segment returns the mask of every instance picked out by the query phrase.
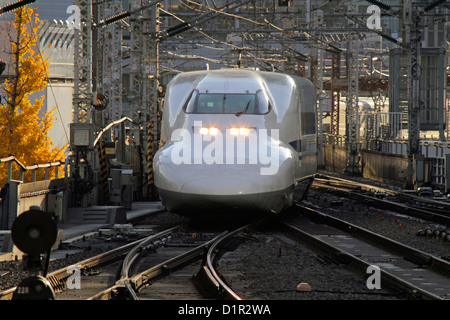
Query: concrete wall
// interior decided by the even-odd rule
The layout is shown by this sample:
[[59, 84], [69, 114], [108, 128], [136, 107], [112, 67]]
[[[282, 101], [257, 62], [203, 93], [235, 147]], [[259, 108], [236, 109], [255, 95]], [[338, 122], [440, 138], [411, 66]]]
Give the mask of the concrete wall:
[[[362, 176], [365, 178], [386, 182], [402, 187], [405, 183], [408, 164], [408, 158], [404, 155], [384, 153], [365, 150], [361, 152], [361, 162]], [[324, 163], [324, 169], [331, 172], [342, 173], [346, 167], [347, 163], [347, 151], [345, 147], [326, 144], [323, 149]]]
[[[41, 92], [30, 95], [30, 100], [33, 104], [34, 102], [33, 98], [37, 98], [43, 95], [44, 99], [40, 114], [44, 112], [50, 112], [54, 107], [55, 109], [53, 115], [55, 119], [54, 120], [51, 128], [48, 133], [53, 143], [53, 147], [61, 147], [59, 148], [67, 147], [69, 143], [70, 129], [70, 123], [72, 123], [72, 113], [73, 107], [72, 103], [73, 89], [73, 83], [69, 82], [67, 83], [51, 83]], [[56, 160], [65, 160], [63, 159], [53, 159]]]
[[18, 205], [16, 217], [17, 216], [24, 212], [29, 210], [31, 206], [36, 205], [41, 207], [41, 210], [48, 212], [55, 215], [60, 223], [65, 218], [63, 215], [66, 210], [64, 209], [67, 205], [67, 192], [66, 187], [67, 183], [65, 178], [61, 178], [54, 180], [45, 180], [27, 183], [19, 185], [18, 192], [20, 201]]
[[323, 149], [323, 153], [325, 170], [340, 173], [342, 173], [345, 168], [347, 164], [347, 151], [344, 147], [333, 145], [326, 144]]
[[408, 163], [408, 159], [407, 156], [401, 155], [396, 155], [387, 153], [370, 151], [365, 150], [361, 154], [361, 162], [363, 174], [363, 177], [379, 181], [388, 182], [395, 185], [402, 186], [406, 183]]

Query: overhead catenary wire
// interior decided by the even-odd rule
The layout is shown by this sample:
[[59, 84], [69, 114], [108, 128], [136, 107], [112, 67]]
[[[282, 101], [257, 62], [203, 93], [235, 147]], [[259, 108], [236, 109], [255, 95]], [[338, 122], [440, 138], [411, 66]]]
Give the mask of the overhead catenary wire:
[[[257, 57], [248, 51], [262, 51], [260, 52], [267, 51], [257, 46], [255, 48], [247, 47], [238, 47], [235, 45], [215, 39], [212, 39], [214, 41], [228, 46], [232, 46], [234, 50], [237, 50], [245, 55], [250, 57], [259, 65], [264, 68], [267, 66], [273, 69], [275, 67], [269, 62], [278, 62], [285, 61], [285, 59], [276, 59], [278, 60]], [[278, 28], [278, 31], [284, 32], [284, 30], [277, 27], [273, 24], [275, 21], [270, 22], [265, 19], [264, 23], [252, 20], [247, 18], [242, 19], [253, 23], [259, 27], [263, 27], [269, 25]], [[307, 56], [291, 48], [291, 52], [292, 50], [296, 56], [290, 56], [302, 60], [306, 60], [309, 58]], [[227, 16], [234, 17], [240, 17], [232, 14], [230, 16], [227, 12], [215, 10], [216, 13], [223, 14]], [[203, 8], [206, 6], [189, 0], [185, 0]], [[176, 16], [172, 13], [165, 11], [168, 14], [175, 17], [178, 20], [184, 22], [184, 20]], [[194, 29], [199, 32], [205, 36], [211, 39], [211, 36], [207, 35], [202, 31], [198, 29]], [[279, 54], [282, 56], [286, 56], [286, 52], [280, 52]], [[262, 65], [257, 62], [257, 60], [261, 61], [266, 64], [266, 65]], [[247, 34], [243, 34], [244, 38]], [[281, 18], [277, 20], [281, 20]]]
[[[230, 9], [229, 6], [239, 1], [232, 1], [227, 3], [216, 9], [209, 7], [207, 11], [200, 16], [194, 19], [189, 22], [177, 17], [177, 19], [183, 23], [164, 30], [167, 34], [160, 37], [160, 40], [167, 38], [188, 30], [192, 28], [211, 40], [212, 41], [230, 46], [234, 46], [236, 50], [238, 50], [246, 55], [250, 55], [254, 59], [260, 59], [255, 56], [248, 53], [246, 48], [239, 48], [239, 47], [220, 40], [215, 39], [201, 30], [194, 28], [198, 25], [207, 21], [212, 18], [217, 14], [224, 14], [235, 18], [239, 18], [256, 24], [260, 26], [264, 26], [268, 24], [275, 26], [273, 23], [269, 22], [265, 19], [265, 23], [258, 22], [253, 20], [228, 13], [223, 11], [224, 8]], [[162, 1], [157, 0], [147, 5], [131, 11], [120, 14], [102, 21], [97, 25], [94, 28], [102, 27], [108, 24], [114, 23], [142, 10], [156, 4]], [[252, 1], [250, 0], [232, 7], [231, 9], [235, 9]], [[164, 10], [165, 13], [175, 17], [175, 15]], [[188, 2], [193, 3], [199, 6], [204, 6], [188, 0]], [[281, 27], [279, 31], [282, 31]]]
[[[255, 59], [259, 59], [257, 57], [247, 52], [247, 48], [237, 46], [233, 44], [216, 39], [211, 36], [207, 34], [203, 31], [194, 26], [193, 30], [197, 31], [197, 32], [213, 42], [214, 43], [218, 43], [231, 47], [235, 50], [241, 51]], [[177, 19], [177, 20], [182, 22], [184, 23], [187, 22], [174, 14], [169, 12], [162, 9], [159, 10], [161, 10]]]
[[[266, 48], [260, 47], [255, 43], [250, 46], [246, 45], [244, 46], [218, 39], [211, 35], [207, 34], [207, 30], [196, 27], [219, 14], [227, 17], [246, 21], [255, 25], [255, 30], [248, 30], [251, 32], [258, 32], [258, 29], [268, 26], [275, 30], [264, 30], [263, 33], [265, 39], [276, 41], [283, 47], [281, 41], [285, 42], [286, 38], [276, 34], [278, 32], [287, 35], [290, 41], [296, 42], [295, 38], [301, 33], [305, 35], [310, 41], [300, 44], [306, 47], [316, 47], [323, 50], [335, 53], [347, 54], [346, 50], [337, 47], [331, 44], [329, 40], [317, 35], [314, 29], [302, 30], [286, 28], [281, 28], [275, 24], [279, 19], [270, 21], [263, 15], [259, 16], [264, 18], [264, 22], [254, 20], [229, 12], [230, 9], [235, 10], [246, 3], [237, 3], [232, 1], [218, 8], [204, 5], [190, 0], [185, 0], [180, 2], [191, 10], [201, 13], [201, 15], [187, 21], [180, 18], [172, 12], [159, 8], [166, 14], [171, 16], [182, 23], [162, 31], [164, 32], [171, 31], [171, 37], [190, 30], [196, 31], [207, 39], [211, 40], [211, 43], [220, 44], [228, 47], [228, 49], [203, 45], [199, 46], [213, 50], [222, 50], [224, 51], [235, 50], [247, 57], [255, 60], [267, 63], [270, 59], [255, 56], [251, 51], [260, 49], [261, 53], [267, 51]], [[280, 55], [293, 57], [291, 55], [287, 55], [289, 51], [294, 54], [295, 58], [302, 58], [307, 59], [310, 58], [297, 50], [291, 50], [287, 50], [280, 51]], [[200, 55], [187, 55], [190, 59], [204, 59]], [[250, 33], [240, 35], [242, 39], [246, 38]], [[233, 29], [233, 25], [230, 24], [226, 26]], [[173, 56], [173, 52], [169, 50], [168, 54]], [[284, 17], [283, 12], [276, 13]], [[323, 46], [318, 46], [313, 43], [319, 43]], [[316, 21], [309, 21], [310, 25]], [[290, 48], [285, 45], [284, 48]], [[330, 3], [329, 1], [323, 5]], [[256, 10], [255, 12], [255, 20], [256, 18]]]
[[7, 13], [11, 11], [15, 10], [19, 8], [35, 2], [35, 0], [21, 0], [5, 6], [1, 8], [0, 9], [0, 15], [4, 14], [2, 13]]

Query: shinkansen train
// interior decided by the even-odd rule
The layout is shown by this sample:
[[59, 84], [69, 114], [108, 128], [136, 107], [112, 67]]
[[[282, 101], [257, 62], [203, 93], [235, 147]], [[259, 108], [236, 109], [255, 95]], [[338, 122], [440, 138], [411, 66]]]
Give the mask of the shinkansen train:
[[161, 126], [161, 147], [155, 155], [153, 167], [155, 185], [163, 203], [169, 211], [188, 215], [202, 209], [220, 209], [233, 208], [260, 212], [277, 213], [303, 198], [312, 182], [317, 168], [316, 96], [313, 84], [307, 79], [279, 73], [241, 69], [222, 69], [180, 73], [171, 80], [167, 86]]

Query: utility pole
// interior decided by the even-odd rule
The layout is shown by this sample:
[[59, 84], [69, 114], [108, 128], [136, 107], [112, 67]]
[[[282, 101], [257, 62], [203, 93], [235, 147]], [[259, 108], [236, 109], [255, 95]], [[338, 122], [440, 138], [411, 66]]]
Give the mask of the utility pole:
[[[348, 50], [347, 54], [348, 58], [348, 90], [347, 103], [348, 125], [348, 158], [347, 165], [345, 172], [351, 175], [358, 175], [361, 173], [360, 160], [360, 146], [359, 133], [360, 129], [359, 118], [358, 93], [359, 71], [359, 36], [357, 32], [353, 31], [349, 31], [348, 36]], [[357, 12], [354, 6], [349, 5], [349, 13]], [[350, 26], [357, 27], [353, 21], [349, 21]]]
[[[102, 73], [98, 73], [98, 77], [102, 80], [103, 86], [103, 94], [109, 98], [109, 103], [105, 118], [105, 122], [102, 127], [109, 123], [119, 120], [123, 116], [122, 107], [122, 29], [120, 23], [116, 23], [105, 26], [102, 30], [104, 37], [103, 46], [101, 51], [103, 56], [102, 63]], [[121, 1], [115, 0], [107, 1], [102, 4], [103, 8], [102, 12], [104, 17], [115, 16], [122, 12], [122, 6]], [[120, 131], [120, 127], [115, 127], [113, 130], [115, 138], [124, 138], [125, 133]], [[120, 159], [121, 162], [125, 162], [124, 159]]]
[[[335, 84], [340, 77], [340, 73], [341, 55], [338, 53], [332, 53], [331, 80], [331, 86], [330, 90], [331, 98], [331, 134], [334, 139], [339, 135], [340, 113], [340, 94], [341, 90], [334, 87], [339, 87]], [[337, 139], [332, 142], [335, 143], [337, 142]]]
[[[323, 87], [324, 60], [324, 50], [318, 48], [314, 48], [313, 51], [314, 52], [313, 56], [317, 58], [317, 75], [314, 79], [314, 84], [316, 88], [317, 98], [319, 99], [317, 117], [317, 141], [318, 163], [319, 168], [324, 166], [323, 155], [323, 102], [324, 98]], [[323, 26], [323, 10], [315, 10], [313, 13], [314, 22], [312, 26], [314, 30]]]
[[80, 8], [81, 20], [80, 26], [75, 26], [74, 39], [75, 37], [74, 58], [74, 94], [73, 98], [74, 108], [74, 123], [85, 123], [90, 124], [92, 120], [92, 67], [93, 63], [92, 58], [92, 0], [76, 0], [75, 4]]
[[154, 200], [155, 196], [153, 173], [153, 157], [159, 142], [158, 118], [159, 106], [158, 100], [159, 78], [159, 4], [154, 4], [150, 10], [145, 10], [143, 13], [142, 45], [143, 49], [143, 69], [142, 104], [145, 109], [143, 114], [147, 125], [145, 134], [147, 143], [147, 160], [146, 164], [147, 170], [147, 196], [150, 200]]
[[421, 38], [420, 31], [420, 18], [417, 11], [412, 9], [412, 0], [403, 0], [403, 5], [402, 20], [405, 33], [405, 44], [404, 48], [409, 56], [409, 66], [408, 73], [409, 83], [408, 94], [409, 98], [408, 107], [408, 177], [406, 185], [406, 189], [416, 189], [418, 181], [423, 180], [423, 162], [416, 162], [422, 157], [420, 142], [420, 114], [421, 110], [420, 87], [420, 42]]
[[390, 14], [396, 16], [401, 20], [403, 29], [403, 41], [402, 45], [403, 49], [409, 56], [408, 84], [408, 136], [408, 175], [406, 185], [406, 189], [413, 189], [417, 188], [418, 184], [423, 181], [424, 162], [420, 144], [420, 115], [422, 108], [422, 103], [420, 95], [420, 79], [421, 75], [420, 64], [420, 55], [421, 35], [422, 15], [431, 10], [446, 2], [446, 0], [438, 0], [433, 2], [422, 8], [418, 7], [419, 4], [414, 4], [412, 0], [402, 0], [402, 6], [400, 10], [396, 10], [380, 1], [376, 0], [365, 0], [378, 6]]
[[93, 146], [94, 136], [94, 126], [92, 122], [93, 97], [92, 88], [92, 68], [93, 64], [92, 51], [92, 0], [78, 0], [74, 3], [80, 8], [80, 25], [75, 26], [74, 38], [75, 42], [74, 51], [74, 84], [73, 107], [74, 117], [73, 122], [70, 126], [70, 143], [72, 154], [71, 179], [72, 205], [85, 207], [96, 203], [92, 193], [94, 182], [93, 170], [96, 165], [96, 159]]
[[[128, 98], [130, 102], [131, 119], [139, 124], [141, 115], [144, 110], [142, 103], [142, 72], [141, 68], [142, 60], [142, 16], [140, 12], [136, 12], [130, 15], [130, 77]], [[132, 12], [141, 5], [141, 0], [136, 0], [130, 3], [130, 11]]]
[[131, 32], [130, 55], [130, 67], [131, 65], [130, 77], [129, 98], [131, 102], [130, 106], [132, 119], [140, 125], [140, 136], [139, 143], [141, 159], [142, 176], [143, 178], [141, 182], [143, 192], [141, 196], [148, 198], [152, 198], [153, 188], [153, 174], [152, 170], [153, 160], [153, 156], [157, 148], [159, 137], [158, 119], [159, 105], [158, 100], [159, 78], [159, 4], [155, 2], [151, 7], [143, 10], [138, 9], [143, 6], [141, 0], [137, 0], [130, 3], [130, 24]]
[[146, 116], [145, 109], [142, 103], [143, 78], [142, 61], [143, 56], [142, 41], [143, 34], [142, 33], [143, 24], [142, 17], [142, 13], [136, 10], [141, 6], [141, 0], [135, 0], [130, 3], [130, 12], [135, 12], [130, 15], [130, 70], [128, 96], [130, 103], [130, 115], [134, 122], [139, 124], [139, 131], [135, 132], [136, 139], [135, 139], [138, 150], [138, 154], [140, 166], [140, 173], [138, 182], [139, 197], [144, 198], [145, 193], [143, 191], [145, 183], [144, 180], [146, 169], [146, 165], [147, 161], [146, 156], [146, 147], [143, 139], [145, 135], [144, 133], [146, 129], [145, 124]]

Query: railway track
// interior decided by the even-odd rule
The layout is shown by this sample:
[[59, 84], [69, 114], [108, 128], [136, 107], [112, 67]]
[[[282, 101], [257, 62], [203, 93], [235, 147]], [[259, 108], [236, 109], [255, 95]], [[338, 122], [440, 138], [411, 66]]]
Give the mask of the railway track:
[[[107, 300], [122, 299], [129, 300], [170, 299], [174, 298], [174, 291], [170, 290], [165, 294], [161, 292], [161, 287], [152, 288], [154, 283], [160, 282], [164, 278], [168, 278], [176, 274], [176, 292], [184, 292], [176, 298], [202, 299], [206, 296], [208, 298], [234, 300], [242, 300], [242, 298], [229, 287], [215, 269], [214, 265], [216, 259], [220, 258], [220, 254], [234, 238], [239, 237], [250, 226], [247, 225], [230, 232], [226, 231], [218, 235], [210, 236], [207, 240], [191, 246], [179, 246], [167, 243], [164, 246], [173, 248], [163, 253], [161, 257], [155, 259], [156, 254], [144, 254], [151, 248], [158, 246], [158, 242], [165, 242], [160, 236], [170, 238], [170, 234], [175, 230], [169, 230], [157, 236], [150, 237], [140, 242], [129, 251], [122, 263], [120, 279], [112, 286], [87, 299], [90, 300]], [[178, 277], [179, 269], [186, 269], [190, 270], [182, 277]], [[138, 270], [137, 264], [144, 266], [143, 270]], [[193, 276], [192, 271], [196, 271], [197, 275]], [[197, 291], [192, 290], [193, 283]], [[194, 262], [201, 260], [200, 264]]]
[[[69, 266], [75, 268], [83, 275], [81, 282], [83, 289], [89, 286], [89, 290], [66, 290], [68, 279], [71, 275], [67, 267], [52, 273], [48, 277], [55, 291], [57, 299], [100, 300], [128, 299], [132, 300], [175, 299], [229, 299], [238, 300], [254, 297], [238, 285], [238, 293], [233, 292], [235, 281], [229, 281], [227, 270], [217, 270], [218, 260], [236, 247], [234, 243], [249, 239], [248, 230], [254, 230], [248, 225], [230, 232], [209, 234], [197, 243], [178, 243], [173, 241], [182, 233], [193, 235], [192, 230], [183, 232], [180, 226], [166, 230], [158, 234], [139, 240], [96, 257]], [[333, 263], [348, 265], [362, 273], [364, 278], [368, 265], [379, 265], [381, 269], [382, 287], [394, 288], [398, 292], [406, 292], [407, 299], [445, 299], [449, 297], [441, 292], [450, 292], [449, 288], [445, 287], [449, 271], [447, 261], [429, 255], [416, 249], [406, 247], [394, 242], [389, 242], [389, 252], [370, 254], [367, 262], [351, 262], [350, 254], [362, 261], [365, 254], [358, 252], [344, 252], [348, 248], [358, 248], [362, 251], [375, 252], [385, 245], [379, 236], [372, 232], [370, 237], [363, 228], [340, 221], [329, 234], [322, 230], [313, 231], [312, 237], [322, 241], [333, 239], [336, 243], [328, 243], [332, 248], [319, 245], [325, 254], [319, 255], [320, 259], [329, 260]], [[311, 224], [303, 222], [284, 227], [290, 234], [305, 226], [311, 230]], [[329, 217], [322, 212], [313, 219], [331, 224], [339, 220]], [[395, 279], [397, 270], [406, 269], [413, 279]], [[351, 294], [350, 285], [343, 291], [330, 289], [329, 294]], [[15, 288], [0, 293], [0, 299], [10, 299]], [[312, 219], [312, 207], [302, 213], [303, 218], [307, 220]], [[435, 286], [434, 283], [445, 286], [431, 293], [426, 286]], [[425, 272], [436, 271], [431, 278], [423, 278]], [[368, 250], [365, 242], [376, 243], [376, 247]], [[355, 245], [347, 242], [355, 236]], [[254, 252], [247, 252], [247, 257], [253, 257]], [[381, 293], [380, 298], [389, 296], [385, 293]], [[375, 260], [375, 255], [379, 256], [381, 260]], [[321, 294], [319, 288], [315, 294]], [[367, 296], [367, 292], [358, 293]], [[361, 241], [365, 237], [371, 239]]]
[[284, 224], [285, 230], [296, 237], [321, 251], [328, 259], [332, 259], [355, 270], [363, 275], [367, 274], [368, 268], [379, 268], [381, 286], [392, 288], [399, 291], [406, 292], [409, 298], [430, 299], [442, 300], [450, 298], [450, 266], [448, 262], [365, 229], [336, 218], [314, 209], [303, 206], [296, 206], [301, 214], [292, 216]]
[[[140, 291], [151, 285], [155, 280], [169, 275], [182, 266], [203, 258], [205, 251], [221, 236], [219, 235], [207, 241], [203, 241], [192, 248], [188, 247], [178, 247], [173, 251], [173, 247], [170, 253], [166, 252], [158, 260], [153, 257], [150, 259], [146, 259], [145, 253], [149, 246], [155, 246], [153, 238], [146, 240], [134, 247], [125, 258], [122, 265], [121, 276], [115, 285], [88, 299], [91, 300], [109, 300], [118, 298], [123, 299], [140, 300]], [[145, 265], [145, 269], [133, 275], [132, 270], [138, 260]], [[147, 260], [144, 264], [141, 260]], [[148, 293], [146, 298], [150, 300]]]
[[[229, 242], [239, 237], [251, 225], [247, 225], [228, 232], [203, 234], [199, 233], [185, 232], [182, 226], [177, 226], [125, 245], [50, 273], [46, 277], [54, 290], [56, 300], [124, 300], [169, 299], [173, 298], [173, 291], [163, 296], [159, 289], [149, 290], [156, 281], [172, 275], [177, 271], [187, 267], [198, 274], [194, 278], [192, 273], [178, 284], [178, 290], [186, 293], [183, 298], [203, 299], [202, 294], [210, 298], [240, 300], [242, 299], [225, 283], [214, 267], [215, 262], [226, 248]], [[14, 287], [0, 292], [0, 300], [11, 300], [16, 287]]]
[[[140, 239], [126, 244], [116, 248], [71, 265], [62, 268], [50, 273], [46, 276], [56, 294], [56, 298], [65, 292], [77, 293], [72, 296], [71, 298], [69, 294], [66, 298], [73, 299], [79, 299], [81, 292], [91, 291], [89, 290], [67, 290], [68, 280], [75, 277], [82, 276], [84, 280], [89, 279], [88, 275], [94, 275], [99, 273], [99, 269], [106, 267], [105, 271], [112, 266], [113, 270], [107, 270], [107, 272], [114, 274], [115, 267], [114, 263], [116, 263], [125, 257], [127, 253], [144, 240]], [[10, 300], [17, 287], [14, 287], [0, 292], [0, 300]], [[179, 225], [178, 227], [174, 227], [150, 237], [155, 239], [162, 237], [167, 233], [180, 228]], [[90, 281], [85, 281], [84, 285], [91, 287]], [[96, 290], [95, 285], [93, 290]], [[94, 283], [100, 281], [93, 281]]]
[[375, 207], [394, 210], [400, 213], [442, 224], [450, 228], [450, 203], [426, 198], [399, 191], [391, 190], [384, 188], [326, 175], [319, 174], [315, 180], [313, 186], [318, 188], [329, 189], [344, 193], [348, 195]]

